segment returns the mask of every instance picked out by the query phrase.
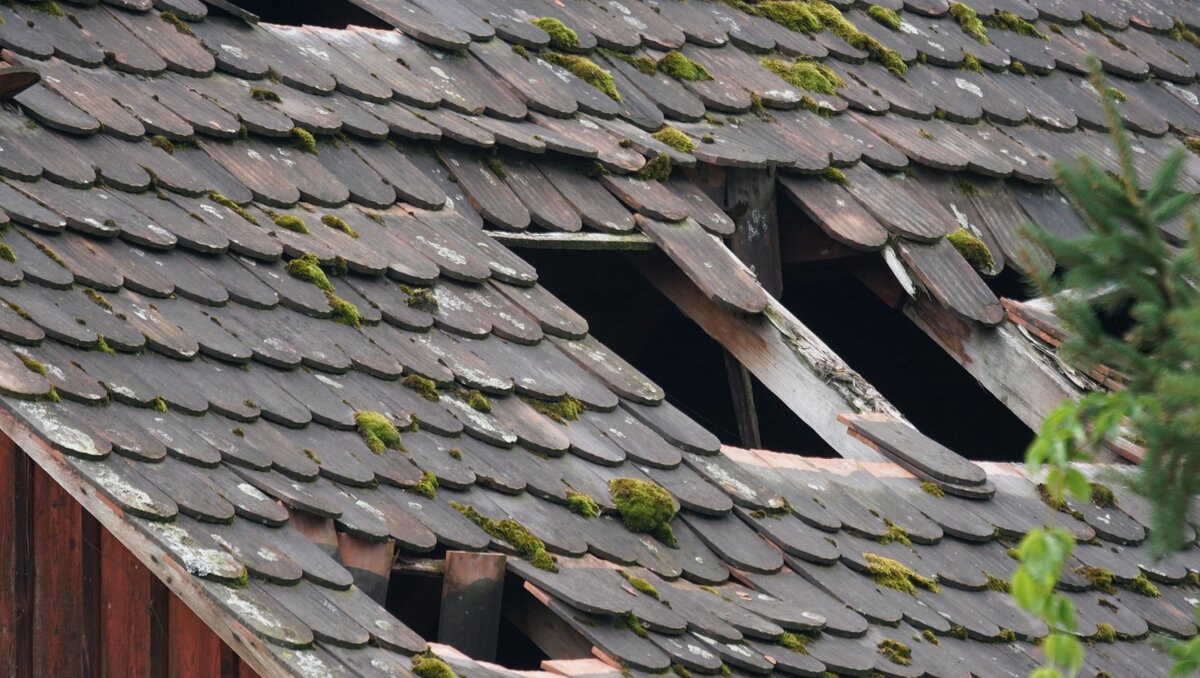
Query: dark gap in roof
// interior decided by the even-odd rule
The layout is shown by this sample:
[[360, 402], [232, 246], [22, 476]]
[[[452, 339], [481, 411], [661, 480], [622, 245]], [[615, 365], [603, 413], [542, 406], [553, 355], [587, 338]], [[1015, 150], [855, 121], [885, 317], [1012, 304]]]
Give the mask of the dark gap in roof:
[[[393, 570], [389, 583], [385, 609], [424, 639], [437, 639], [441, 600], [442, 580], [441, 575], [422, 574]], [[444, 554], [431, 557], [443, 558]]]
[[1006, 267], [998, 277], [987, 281], [990, 288], [998, 296], [1024, 301], [1040, 296], [1033, 283], [1010, 267]]
[[977, 384], [970, 374], [899, 311], [891, 309], [846, 270], [827, 267], [816, 270], [800, 265], [785, 267], [783, 302], [789, 309], [901, 411], [920, 431], [971, 460], [1021, 461], [1034, 434], [1006, 406]]
[[348, 26], [360, 26], [392, 30], [392, 26], [345, 0], [232, 0], [234, 4], [259, 16], [263, 22], [294, 26], [311, 25], [342, 29]]
[[[535, 610], [546, 618], [553, 617], [553, 613], [524, 588], [524, 580], [510, 572], [506, 577], [503, 597], [495, 663], [513, 670], [541, 670], [541, 661], [552, 658], [534, 643], [513, 621], [518, 620], [528, 628], [538, 623], [526, 612], [531, 609]], [[554, 657], [559, 660], [565, 657]]]
[[[540, 283], [588, 320], [593, 335], [665, 389], [669, 401], [727, 443], [741, 446], [721, 347], [622, 259], [622, 255], [610, 252], [524, 250], [519, 253], [538, 269]], [[756, 382], [755, 395], [764, 447], [775, 450], [822, 457], [832, 453], [823, 441], [772, 394]]]

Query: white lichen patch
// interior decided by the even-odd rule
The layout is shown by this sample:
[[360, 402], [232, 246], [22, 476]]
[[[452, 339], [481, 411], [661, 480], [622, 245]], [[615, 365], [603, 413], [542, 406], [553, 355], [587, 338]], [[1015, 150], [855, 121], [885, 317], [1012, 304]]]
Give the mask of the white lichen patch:
[[93, 458], [102, 458], [107, 455], [107, 450], [102, 450], [91, 436], [59, 420], [56, 412], [45, 402], [16, 400], [10, 401], [12, 406], [55, 446], [69, 453], [79, 456]]
[[98, 467], [92, 470], [91, 478], [105, 493], [118, 503], [133, 511], [152, 515], [169, 516], [164, 507], [157, 505], [147, 492], [131, 484], [125, 479], [108, 467]]
[[155, 535], [160, 543], [180, 562], [189, 573], [201, 577], [212, 577], [230, 580], [239, 580], [245, 573], [243, 566], [228, 552], [202, 546], [185, 530], [176, 524], [164, 523], [150, 523], [145, 526], [147, 530]]

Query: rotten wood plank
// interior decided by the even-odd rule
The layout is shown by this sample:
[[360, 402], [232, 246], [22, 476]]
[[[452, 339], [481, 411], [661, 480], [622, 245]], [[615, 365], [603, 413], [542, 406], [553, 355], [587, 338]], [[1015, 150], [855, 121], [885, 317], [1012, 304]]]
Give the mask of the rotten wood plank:
[[502, 554], [459, 551], [447, 551], [445, 560], [438, 637], [439, 641], [453, 646], [473, 658], [488, 661], [495, 661], [506, 567], [506, 556]]

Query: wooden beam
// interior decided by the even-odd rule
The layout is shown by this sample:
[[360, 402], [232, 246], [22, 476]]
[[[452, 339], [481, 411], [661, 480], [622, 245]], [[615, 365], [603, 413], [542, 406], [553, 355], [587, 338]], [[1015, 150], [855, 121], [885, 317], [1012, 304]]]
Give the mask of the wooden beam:
[[904, 312], [913, 322], [971, 374], [979, 383], [1033, 430], [1039, 430], [1046, 416], [1066, 398], [1078, 398], [1080, 394], [1073, 384], [1032, 347], [1011, 322], [1005, 322], [996, 327], [987, 327], [960, 319], [929, 298], [922, 297], [906, 305]]
[[152, 621], [154, 612], [152, 602], [153, 576], [128, 550], [106, 530], [100, 529], [99, 550], [101, 562], [99, 594], [100, 678], [147, 678], [152, 675]]
[[547, 608], [547, 595], [526, 581], [523, 585], [513, 584], [506, 592], [502, 615], [551, 659], [582, 659], [591, 657], [592, 644], [570, 626]]
[[[125, 522], [119, 509], [107, 500], [64, 459], [62, 455], [7, 409], [0, 407], [0, 431], [11, 438], [38, 467], [117, 539], [172, 592], [178, 596], [224, 641], [255, 671], [266, 678], [287, 678], [293, 673], [278, 660], [262, 639], [243, 624], [228, 624], [228, 615], [184, 566], [136, 528]], [[44, 524], [39, 524], [39, 531], [43, 532]]]
[[584, 232], [564, 232], [534, 233], [488, 230], [486, 234], [506, 246], [539, 249], [620, 251], [650, 251], [656, 249], [656, 244], [647, 236], [641, 233], [619, 234]]
[[686, 314], [728, 351], [836, 451], [844, 457], [868, 461], [881, 461], [881, 456], [847, 434], [844, 426], [838, 423], [837, 416], [843, 413], [885, 412], [901, 418], [900, 413], [876, 390], [776, 300], [772, 299], [764, 313], [752, 316], [734, 313], [711, 302], [675, 267], [659, 255], [630, 257], [631, 263]]
[[775, 168], [761, 169], [734, 168], [727, 173], [726, 196], [722, 206], [736, 224], [736, 229], [728, 243], [730, 250], [749, 267], [768, 294], [776, 298], [781, 296], [783, 286], [780, 251], [780, 237], [777, 219]]
[[169, 627], [168, 654], [168, 678], [187, 678], [193, 676], [222, 676], [222, 642], [204, 622], [196, 615], [178, 597], [172, 596], [168, 606]]
[[752, 377], [743, 365], [728, 351], [723, 351], [725, 364], [731, 392], [731, 397], [741, 446], [751, 449], [757, 449], [762, 447], [760, 431], [755, 402]]
[[36, 467], [32, 473], [34, 525], [31, 530], [33, 554], [32, 600], [33, 676], [65, 676], [82, 675], [84, 671], [84, 645], [81, 641], [85, 633], [83, 558], [83, 524], [81, 508], [53, 478]]
[[352, 575], [357, 587], [382, 606], [386, 604], [388, 587], [395, 553], [395, 540], [377, 541], [368, 541], [343, 532], [337, 532], [340, 561]]
[[7, 436], [0, 434], [0, 668], [0, 675], [20, 677], [28, 676], [31, 668], [31, 621], [29, 597], [29, 566], [32, 561], [31, 545], [29, 539], [32, 461]]
[[438, 634], [438, 641], [453, 646], [470, 657], [485, 661], [495, 661], [507, 559], [503, 554], [456, 551], [446, 551]]

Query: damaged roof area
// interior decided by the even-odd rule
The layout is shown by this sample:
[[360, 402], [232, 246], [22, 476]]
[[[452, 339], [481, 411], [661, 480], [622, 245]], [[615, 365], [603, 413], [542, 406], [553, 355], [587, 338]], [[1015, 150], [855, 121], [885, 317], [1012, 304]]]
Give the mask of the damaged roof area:
[[[1020, 467], [972, 463], [909, 428], [867, 384], [811, 382], [843, 394], [821, 434], [888, 463], [833, 462], [728, 448], [668, 402], [660, 388], [588, 334], [588, 323], [537, 283], [537, 271], [501, 244], [531, 232], [620, 236], [663, 250], [699, 292], [738, 322], [777, 325], [789, 350], [814, 345], [722, 243], [736, 222], [704, 188], [705, 172], [775, 169], [781, 189], [835, 240], [865, 251], [885, 250], [896, 271], [947, 311], [980, 327], [1004, 323], [1004, 309], [981, 277], [1024, 266], [1018, 224], [1030, 217], [1062, 234], [1081, 226], [1049, 184], [1051, 158], [1088, 153], [1109, 164], [1097, 96], [1081, 77], [1084, 52], [1098, 52], [1148, 168], [1200, 127], [1194, 8], [1181, 2], [977, 2], [987, 36], [964, 33], [945, 2], [881, 2], [882, 12], [808, 2], [817, 23], [771, 13], [773, 3], [354, 0], [398, 30], [260, 25], [193, 0], [116, 0], [90, 5], [0, 4], [5, 62], [35, 69], [43, 79], [0, 112], [0, 340], [0, 426], [135, 552], [181, 574], [170, 585], [190, 605], [214, 611], [257, 669], [305, 675], [406, 675], [427, 643], [379, 604], [392, 558], [488, 549], [509, 554], [509, 570], [590, 649], [629, 673], [1026, 675], [1046, 629], [1014, 606], [1002, 589], [1015, 564], [1006, 551], [1050, 511]], [[1112, 483], [1112, 502], [1068, 507], [1054, 519], [1083, 541], [1061, 583], [1075, 602], [1095, 672], [1126, 676], [1168, 666], [1149, 635], [1190, 637], [1200, 560], [1193, 549], [1160, 563], [1146, 553], [1146, 503]], [[656, 483], [671, 494], [672, 536], [631, 531], [610, 483], [629, 478]], [[344, 566], [347, 538], [385, 553], [384, 572]], [[440, 650], [460, 676], [504, 672]], [[947, 237], [963, 228], [985, 244], [970, 254]], [[1200, 166], [1189, 156], [1188, 182], [1200, 181]]]

